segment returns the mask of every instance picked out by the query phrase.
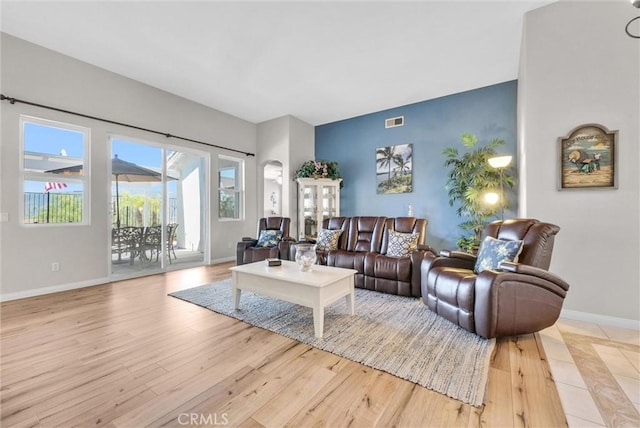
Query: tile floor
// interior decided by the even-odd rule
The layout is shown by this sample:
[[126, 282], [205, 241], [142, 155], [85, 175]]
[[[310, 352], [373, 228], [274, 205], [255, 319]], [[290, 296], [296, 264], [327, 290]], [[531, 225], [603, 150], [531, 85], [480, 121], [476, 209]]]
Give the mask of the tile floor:
[[640, 330], [632, 330], [565, 319], [560, 319], [555, 325], [540, 332], [543, 344], [553, 376], [555, 380], [569, 426], [573, 428], [590, 427], [640, 427]]

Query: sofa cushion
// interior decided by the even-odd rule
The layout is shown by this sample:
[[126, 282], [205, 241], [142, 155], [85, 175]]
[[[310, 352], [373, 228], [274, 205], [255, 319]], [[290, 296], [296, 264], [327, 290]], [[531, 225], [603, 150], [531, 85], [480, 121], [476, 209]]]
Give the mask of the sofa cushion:
[[474, 269], [475, 274], [489, 269], [492, 270], [498, 269], [499, 265], [504, 261], [511, 262], [517, 262], [519, 254], [522, 250], [523, 244], [523, 240], [502, 240], [487, 236], [481, 243]]
[[316, 242], [316, 246], [317, 250], [326, 251], [332, 251], [338, 249], [338, 242], [340, 237], [342, 233], [342, 229], [334, 230], [321, 229], [318, 235]]
[[394, 257], [402, 257], [410, 255], [413, 252], [417, 250], [417, 245], [419, 237], [419, 233], [401, 233], [390, 230], [388, 230], [389, 235], [388, 246], [386, 255]]
[[347, 246], [347, 251], [358, 252], [373, 252], [380, 253], [382, 245], [383, 235], [387, 217], [352, 217], [349, 226], [349, 236]]
[[277, 246], [280, 241], [282, 237], [282, 231], [278, 230], [261, 230], [259, 238], [256, 247], [271, 248]]

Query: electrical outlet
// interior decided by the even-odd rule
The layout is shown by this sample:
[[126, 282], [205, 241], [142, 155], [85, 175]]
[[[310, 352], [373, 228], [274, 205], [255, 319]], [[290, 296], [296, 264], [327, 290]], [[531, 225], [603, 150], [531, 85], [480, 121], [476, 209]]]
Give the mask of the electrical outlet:
[[52, 263], [51, 264], [51, 271], [56, 272], [60, 270], [60, 266], [58, 262], [54, 262]]

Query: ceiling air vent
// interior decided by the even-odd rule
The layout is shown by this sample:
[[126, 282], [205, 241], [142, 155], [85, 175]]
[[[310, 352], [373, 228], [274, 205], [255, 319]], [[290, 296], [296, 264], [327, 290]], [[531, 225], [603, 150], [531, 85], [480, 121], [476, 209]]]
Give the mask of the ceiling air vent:
[[390, 128], [394, 127], [403, 126], [404, 124], [404, 116], [398, 116], [400, 117], [390, 118], [385, 120], [385, 128]]

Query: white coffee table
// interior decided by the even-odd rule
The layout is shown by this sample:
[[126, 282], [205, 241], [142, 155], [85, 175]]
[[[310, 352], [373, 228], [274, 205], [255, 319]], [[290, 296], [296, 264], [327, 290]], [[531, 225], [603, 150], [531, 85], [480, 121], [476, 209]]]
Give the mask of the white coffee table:
[[342, 297], [346, 298], [347, 307], [351, 315], [355, 315], [354, 302], [354, 278], [356, 270], [317, 265], [309, 272], [300, 271], [299, 266], [294, 262], [282, 260], [282, 266], [270, 267], [264, 261], [232, 267], [232, 296], [234, 308], [239, 309], [241, 290], [248, 290], [264, 295], [308, 307], [313, 308], [314, 331], [315, 337], [319, 338], [323, 337], [324, 317], [324, 308]]

